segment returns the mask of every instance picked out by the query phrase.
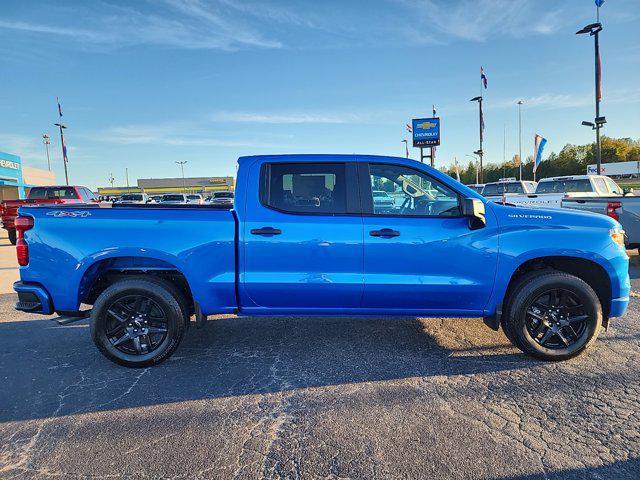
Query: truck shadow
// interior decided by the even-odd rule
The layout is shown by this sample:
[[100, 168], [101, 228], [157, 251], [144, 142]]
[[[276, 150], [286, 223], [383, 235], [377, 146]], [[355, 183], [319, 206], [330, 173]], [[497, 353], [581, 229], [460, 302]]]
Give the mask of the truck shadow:
[[0, 422], [40, 418], [203, 399], [274, 393], [291, 390], [368, 382], [392, 381], [414, 377], [465, 375], [535, 367], [542, 364], [523, 355], [508, 345], [502, 334], [490, 331], [478, 319], [452, 320], [379, 317], [373, 318], [247, 318], [227, 317], [211, 321], [201, 331], [192, 327], [175, 355], [164, 363], [148, 369], [129, 369], [115, 365], [100, 355], [90, 339], [87, 321], [62, 327], [49, 320], [26, 320], [0, 323], [0, 373], [5, 387], [0, 390]]

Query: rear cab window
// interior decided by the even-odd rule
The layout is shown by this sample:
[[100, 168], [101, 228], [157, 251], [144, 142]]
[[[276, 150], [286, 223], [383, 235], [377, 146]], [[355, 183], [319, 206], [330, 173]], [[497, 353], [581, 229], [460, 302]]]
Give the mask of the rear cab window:
[[593, 190], [589, 179], [570, 179], [562, 180], [557, 180], [547, 181], [538, 183], [536, 190], [536, 194], [547, 193], [558, 193], [581, 192], [592, 192]]
[[262, 205], [284, 212], [292, 213], [321, 214], [348, 214], [347, 200], [346, 163], [273, 163], [263, 165], [260, 197]]
[[28, 199], [32, 200], [33, 199], [37, 200], [42, 199], [77, 199], [79, 198], [75, 188], [71, 187], [35, 187], [30, 190], [29, 194]]

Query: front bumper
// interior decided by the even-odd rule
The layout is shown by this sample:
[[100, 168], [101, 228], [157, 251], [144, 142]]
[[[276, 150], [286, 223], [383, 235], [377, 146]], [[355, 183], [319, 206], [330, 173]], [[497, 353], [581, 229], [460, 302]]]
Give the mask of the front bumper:
[[18, 294], [18, 301], [15, 306], [16, 310], [33, 313], [48, 315], [52, 314], [54, 312], [53, 305], [50, 295], [41, 285], [33, 283], [27, 283], [19, 281], [13, 284], [14, 289]]
[[619, 317], [623, 315], [626, 311], [628, 307], [629, 301], [629, 296], [612, 299], [610, 305], [610, 309], [609, 316], [610, 318]]

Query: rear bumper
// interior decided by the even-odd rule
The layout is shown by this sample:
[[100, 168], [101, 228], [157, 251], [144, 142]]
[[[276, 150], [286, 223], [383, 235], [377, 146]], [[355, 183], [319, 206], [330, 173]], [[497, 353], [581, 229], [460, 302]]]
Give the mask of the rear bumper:
[[49, 294], [44, 287], [38, 284], [18, 281], [13, 286], [18, 295], [18, 301], [15, 306], [16, 310], [32, 313], [36, 313], [40, 314], [49, 315], [53, 313], [53, 305]]

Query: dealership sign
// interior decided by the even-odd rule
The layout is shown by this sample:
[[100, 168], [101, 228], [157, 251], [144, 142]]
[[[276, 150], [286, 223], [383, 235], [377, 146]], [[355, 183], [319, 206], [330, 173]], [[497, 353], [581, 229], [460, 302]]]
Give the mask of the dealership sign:
[[0, 167], [3, 167], [17, 170], [21, 167], [20, 166], [17, 162], [13, 162], [8, 160], [2, 159], [0, 159]]
[[412, 119], [413, 143], [413, 147], [428, 147], [440, 145], [440, 117], [432, 117], [434, 118]]

